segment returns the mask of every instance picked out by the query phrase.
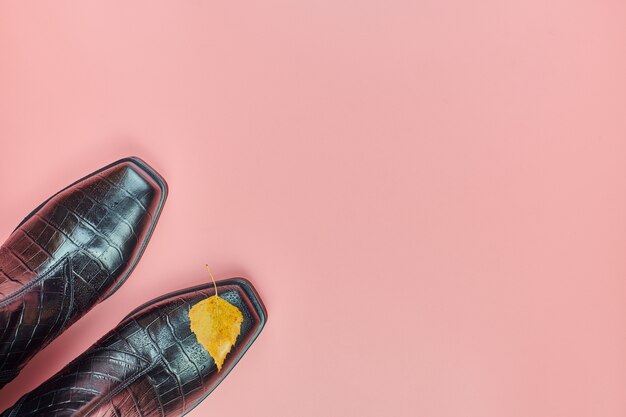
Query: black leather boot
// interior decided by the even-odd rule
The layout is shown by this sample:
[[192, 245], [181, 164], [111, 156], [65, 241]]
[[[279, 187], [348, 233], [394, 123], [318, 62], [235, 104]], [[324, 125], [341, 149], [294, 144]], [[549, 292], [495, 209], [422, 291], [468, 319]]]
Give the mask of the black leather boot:
[[266, 312], [258, 295], [250, 283], [241, 278], [218, 282], [218, 295], [239, 308], [243, 315], [240, 335], [225, 361], [219, 374], [213, 360], [190, 330], [189, 311], [193, 305], [214, 294], [213, 284], [191, 288], [166, 295], [143, 305], [126, 317], [118, 326], [53, 377], [22, 398], [12, 407], [4, 412], [0, 417], [69, 416], [114, 417], [176, 417], [186, 414], [202, 401], [227, 375], [248, 349], [263, 328], [266, 320]]
[[128, 157], [103, 168], [76, 182], [48, 199], [23, 220], [0, 249], [0, 387], [12, 380], [32, 357], [96, 304], [116, 291], [133, 270], [145, 248], [156, 224], [166, 197], [167, 189], [165, 181], [141, 160]]

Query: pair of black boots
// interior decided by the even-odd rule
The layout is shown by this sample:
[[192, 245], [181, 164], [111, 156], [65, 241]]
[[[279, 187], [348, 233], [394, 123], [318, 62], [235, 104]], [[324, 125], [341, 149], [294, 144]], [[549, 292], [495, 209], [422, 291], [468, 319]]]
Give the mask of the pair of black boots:
[[[121, 286], [137, 264], [152, 234], [166, 199], [167, 185], [160, 175], [138, 158], [126, 158], [103, 168], [74, 183], [48, 199], [23, 220], [0, 249], [0, 388], [12, 380], [33, 356], [98, 303], [111, 295]], [[237, 341], [219, 373], [213, 359], [191, 332], [188, 312], [193, 305], [215, 294], [212, 284], [187, 289], [163, 296], [141, 306], [131, 313], [115, 328], [49, 380], [23, 397], [0, 417], [37, 416], [178, 416], [186, 414], [208, 395], [228, 373], [258, 336], [266, 321], [266, 312], [258, 295], [250, 283], [242, 279], [231, 279], [218, 283], [219, 295], [240, 309], [244, 318]]]

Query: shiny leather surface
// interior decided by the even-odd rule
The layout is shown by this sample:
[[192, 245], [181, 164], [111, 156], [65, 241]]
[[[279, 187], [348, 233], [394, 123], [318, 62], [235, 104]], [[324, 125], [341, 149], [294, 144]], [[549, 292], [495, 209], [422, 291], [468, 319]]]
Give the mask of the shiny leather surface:
[[0, 387], [12, 380], [33, 356], [95, 305], [115, 290], [128, 276], [143, 251], [158, 217], [166, 195], [165, 182], [139, 159], [129, 158], [117, 162], [82, 179], [53, 196], [34, 211], [23, 221], [0, 248]]
[[23, 397], [11, 408], [5, 411], [0, 417], [68, 416], [171, 417], [184, 415], [209, 394], [230, 371], [259, 334], [266, 320], [266, 312], [258, 296], [250, 284], [241, 278], [220, 282], [218, 287], [220, 296], [237, 306], [244, 315], [241, 332], [220, 373], [209, 354], [197, 341], [190, 329], [188, 313], [192, 305], [215, 293], [211, 284], [193, 288], [165, 296], [139, 308], [79, 357], [42, 385]]

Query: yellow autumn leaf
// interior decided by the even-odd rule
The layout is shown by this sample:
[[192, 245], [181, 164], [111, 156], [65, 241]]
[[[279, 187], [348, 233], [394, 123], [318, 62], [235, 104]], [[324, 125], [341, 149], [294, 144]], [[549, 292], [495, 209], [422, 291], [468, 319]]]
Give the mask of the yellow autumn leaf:
[[191, 325], [191, 330], [195, 334], [198, 341], [209, 353], [216, 363], [219, 373], [226, 357], [235, 343], [237, 338], [240, 333], [243, 316], [242, 312], [235, 306], [216, 294], [193, 305], [189, 312], [189, 316]]

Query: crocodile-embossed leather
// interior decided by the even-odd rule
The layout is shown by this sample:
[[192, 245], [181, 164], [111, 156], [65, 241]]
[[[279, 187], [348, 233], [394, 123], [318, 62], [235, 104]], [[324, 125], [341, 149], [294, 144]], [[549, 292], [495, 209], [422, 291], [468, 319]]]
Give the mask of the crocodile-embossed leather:
[[218, 283], [219, 295], [241, 309], [244, 319], [237, 342], [227, 357], [221, 372], [218, 373], [214, 361], [191, 332], [188, 314], [192, 305], [215, 293], [212, 284], [192, 288], [167, 295], [138, 308], [99, 341], [58, 373], [33, 391], [23, 397], [12, 407], [4, 412], [0, 417], [70, 416], [93, 417], [174, 417], [186, 414], [208, 395], [230, 371], [257, 337], [266, 321], [266, 312], [256, 292], [249, 282], [242, 279], [232, 279]]
[[24, 219], [0, 248], [0, 387], [12, 380], [32, 357], [90, 309], [117, 289], [131, 272], [145, 248], [159, 215], [166, 196], [166, 186], [161, 177], [139, 159], [127, 158], [112, 164], [78, 181], [50, 198]]

